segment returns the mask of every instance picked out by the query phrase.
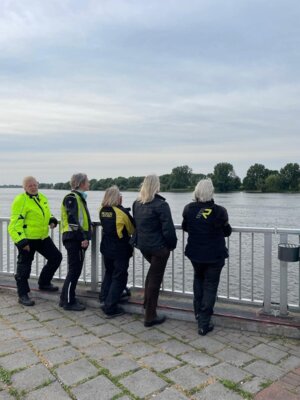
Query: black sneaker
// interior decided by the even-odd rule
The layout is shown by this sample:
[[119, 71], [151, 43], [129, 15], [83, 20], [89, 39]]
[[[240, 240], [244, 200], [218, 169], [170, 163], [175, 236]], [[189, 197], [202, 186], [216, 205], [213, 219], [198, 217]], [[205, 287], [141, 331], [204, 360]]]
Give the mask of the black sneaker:
[[166, 318], [167, 317], [163, 315], [161, 316], [156, 316], [154, 320], [150, 321], [145, 321], [144, 324], [145, 327], [152, 327], [152, 326], [161, 324], [165, 322]]
[[102, 310], [103, 310], [105, 314], [107, 319], [113, 318], [124, 315], [125, 314], [125, 310], [121, 307], [117, 307], [113, 312], [106, 312], [103, 306]]
[[74, 303], [68, 303], [64, 305], [63, 306], [64, 310], [77, 311], [83, 311], [87, 308], [85, 306], [76, 299]]
[[59, 287], [54, 285], [51, 283], [47, 285], [39, 285], [39, 290], [43, 291], [54, 292], [59, 290]]
[[19, 295], [18, 302], [21, 304], [25, 306], [31, 306], [35, 305], [35, 301], [31, 300], [27, 294], [26, 295], [20, 296]]
[[214, 327], [214, 325], [212, 324], [207, 325], [209, 326], [199, 327], [198, 331], [199, 335], [204, 336], [208, 333], [212, 331], [213, 331]]

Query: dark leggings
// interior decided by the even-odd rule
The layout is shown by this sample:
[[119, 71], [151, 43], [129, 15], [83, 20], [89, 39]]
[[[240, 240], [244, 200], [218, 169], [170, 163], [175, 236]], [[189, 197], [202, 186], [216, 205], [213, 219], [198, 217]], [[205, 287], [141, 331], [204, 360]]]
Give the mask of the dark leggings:
[[142, 252], [142, 253], [146, 260], [150, 263], [150, 267], [145, 281], [144, 300], [145, 316], [145, 321], [150, 322], [154, 320], [156, 316], [156, 311], [159, 293], [160, 288], [163, 278], [165, 269], [168, 259], [170, 255], [170, 250], [165, 247], [150, 253], [146, 252]]
[[194, 269], [194, 281], [193, 285], [194, 295], [194, 307], [195, 315], [198, 320], [198, 324], [199, 328], [208, 327], [213, 311], [215, 303], [220, 277], [221, 272], [224, 265], [224, 260], [216, 263], [197, 263], [192, 261]]

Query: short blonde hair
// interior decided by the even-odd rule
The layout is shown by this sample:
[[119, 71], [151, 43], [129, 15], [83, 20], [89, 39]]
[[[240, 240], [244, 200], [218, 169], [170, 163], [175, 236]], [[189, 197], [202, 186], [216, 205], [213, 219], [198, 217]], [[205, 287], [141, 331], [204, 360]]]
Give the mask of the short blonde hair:
[[144, 204], [153, 200], [156, 193], [158, 193], [160, 189], [160, 182], [159, 177], [155, 174], [151, 175], [149, 175], [145, 177], [141, 187], [140, 192], [138, 197], [138, 201], [139, 201], [143, 204]]
[[208, 179], [201, 179], [196, 186], [194, 192], [194, 199], [197, 201], [205, 202], [209, 201], [213, 199], [214, 192], [214, 188], [211, 178], [206, 178]]
[[27, 176], [23, 178], [23, 187], [25, 190], [25, 186], [26, 186], [28, 182], [33, 181], [35, 181], [38, 185], [38, 183], [35, 177], [31, 176]]
[[120, 199], [121, 195], [118, 186], [114, 185], [107, 189], [106, 189], [101, 205], [103, 207], [108, 207], [115, 206], [120, 204]]
[[73, 174], [70, 180], [70, 183], [71, 189], [79, 189], [79, 188], [81, 185], [83, 183], [88, 179], [86, 174], [84, 173], [75, 173], [77, 174]]

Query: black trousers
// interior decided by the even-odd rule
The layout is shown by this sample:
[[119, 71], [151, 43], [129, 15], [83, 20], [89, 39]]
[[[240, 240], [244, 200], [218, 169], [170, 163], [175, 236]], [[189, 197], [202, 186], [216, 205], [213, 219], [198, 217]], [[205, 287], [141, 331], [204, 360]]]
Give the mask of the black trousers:
[[128, 276], [129, 261], [130, 257], [119, 257], [114, 259], [110, 258], [104, 256], [105, 271], [105, 275], [102, 283], [99, 298], [104, 301], [104, 307], [106, 313], [113, 313], [116, 309], [122, 293], [126, 287]]
[[50, 237], [45, 238], [47, 239], [41, 240], [34, 240], [32, 239], [28, 240], [30, 249], [30, 251], [22, 249], [18, 249], [17, 268], [15, 277], [17, 285], [18, 295], [21, 296], [26, 295], [30, 290], [28, 280], [30, 276], [32, 263], [36, 251], [42, 255], [47, 261], [42, 270], [39, 277], [38, 284], [42, 286], [49, 285], [62, 260], [62, 255], [55, 245]]
[[170, 255], [170, 250], [165, 247], [151, 253], [142, 252], [142, 253], [146, 260], [150, 263], [150, 267], [147, 274], [145, 282], [144, 298], [145, 318], [145, 322], [150, 322], [154, 320], [156, 316], [156, 311], [160, 288], [163, 278], [167, 262]]
[[67, 275], [65, 279], [60, 298], [62, 305], [73, 304], [75, 301], [75, 292], [78, 281], [81, 274], [86, 250], [81, 247], [81, 241], [73, 240], [65, 241], [64, 245], [67, 251], [68, 261], [68, 270]]
[[198, 324], [199, 328], [203, 328], [208, 326], [212, 315], [216, 299], [217, 291], [219, 283], [221, 272], [224, 265], [224, 260], [216, 263], [198, 263], [191, 261], [194, 268], [194, 280], [193, 284], [194, 296], [194, 307], [195, 315], [198, 320]]

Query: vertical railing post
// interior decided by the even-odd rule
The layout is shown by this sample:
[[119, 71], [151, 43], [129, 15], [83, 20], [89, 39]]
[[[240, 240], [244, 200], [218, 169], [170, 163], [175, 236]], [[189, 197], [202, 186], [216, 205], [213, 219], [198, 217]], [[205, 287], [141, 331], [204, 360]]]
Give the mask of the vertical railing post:
[[99, 263], [99, 258], [98, 254], [99, 250], [98, 248], [99, 238], [99, 227], [95, 226], [92, 232], [91, 247], [91, 290], [93, 291], [97, 291], [98, 287], [97, 288], [98, 283]]
[[264, 301], [263, 310], [264, 312], [269, 314], [271, 311], [271, 304], [272, 272], [272, 234], [271, 232], [267, 232], [265, 233], [264, 234]]
[[0, 270], [2, 273], [3, 269], [3, 223], [4, 222], [0, 221]]
[[[280, 315], [285, 317], [288, 313], [288, 301], [287, 284], [288, 272], [287, 268], [289, 264], [285, 261], [280, 260]], [[288, 237], [287, 233], [281, 233], [280, 236], [280, 243], [287, 243], [288, 241]]]

